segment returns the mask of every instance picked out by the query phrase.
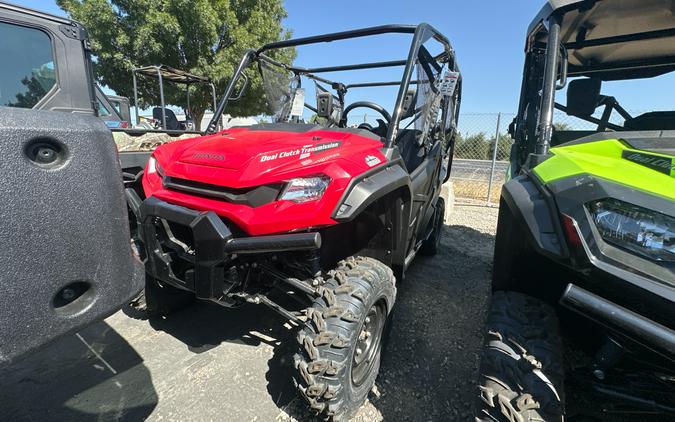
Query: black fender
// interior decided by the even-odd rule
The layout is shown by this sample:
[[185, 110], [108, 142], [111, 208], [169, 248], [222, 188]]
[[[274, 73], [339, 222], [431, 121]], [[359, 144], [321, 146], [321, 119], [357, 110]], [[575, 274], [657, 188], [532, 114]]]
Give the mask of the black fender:
[[0, 260], [3, 270], [0, 276], [0, 366], [8, 364], [54, 339], [80, 329], [117, 311], [142, 289], [144, 282], [144, 270], [141, 262], [132, 252], [127, 212], [117, 151], [110, 131], [100, 119], [86, 115], [0, 107], [0, 170], [0, 195], [2, 202], [0, 209]]
[[528, 241], [535, 251], [541, 254], [557, 260], [569, 258], [569, 251], [563, 233], [558, 210], [553, 196], [535, 176], [527, 174], [517, 177], [504, 184], [501, 196], [503, 205], [508, 207], [517, 222], [524, 230]]
[[[399, 190], [403, 190], [405, 199], [409, 202], [412, 195], [412, 189], [409, 175], [401, 160], [396, 160], [383, 165], [364, 173], [351, 181], [333, 212], [332, 217], [335, 220], [342, 223], [351, 221], [372, 204], [393, 192]], [[409, 218], [409, 212], [407, 216]]]
[[375, 168], [352, 180], [337, 205], [333, 213], [332, 218], [340, 223], [348, 223], [356, 218], [370, 206], [380, 201], [393, 200], [388, 206], [390, 211], [390, 222], [391, 226], [387, 235], [391, 250], [383, 251], [398, 277], [402, 276], [406, 258], [412, 208], [412, 189], [410, 176], [401, 159], [397, 158], [384, 165]]

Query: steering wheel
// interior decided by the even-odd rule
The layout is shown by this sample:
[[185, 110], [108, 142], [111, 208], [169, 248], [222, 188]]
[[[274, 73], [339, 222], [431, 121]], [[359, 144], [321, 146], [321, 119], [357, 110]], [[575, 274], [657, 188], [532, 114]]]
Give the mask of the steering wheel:
[[341, 124], [346, 127], [348, 113], [357, 108], [368, 108], [373, 110], [379, 113], [385, 120], [388, 125], [391, 121], [391, 117], [385, 108], [373, 102], [365, 101], [362, 101], [353, 103], [346, 107], [343, 113]]

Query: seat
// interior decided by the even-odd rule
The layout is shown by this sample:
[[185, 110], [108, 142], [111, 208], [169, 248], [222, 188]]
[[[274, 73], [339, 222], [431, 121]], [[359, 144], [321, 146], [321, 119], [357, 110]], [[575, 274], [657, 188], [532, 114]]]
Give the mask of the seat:
[[584, 137], [597, 133], [599, 131], [587, 130], [564, 130], [562, 131], [554, 130], [551, 140], [551, 146], [554, 147], [578, 140]]
[[424, 146], [418, 144], [418, 137], [422, 134], [417, 130], [407, 130], [407, 129], [400, 132], [397, 144], [402, 158], [409, 172], [413, 172], [425, 159], [425, 151]]
[[[173, 111], [165, 107], [166, 125], [165, 130], [181, 130], [181, 125]], [[162, 107], [154, 107], [153, 110], [153, 119], [157, 121], [162, 122]]]
[[[413, 172], [425, 159], [425, 150], [423, 145], [419, 145], [418, 140], [421, 135], [420, 130], [408, 129], [404, 129], [399, 132], [397, 144], [402, 158], [409, 172]], [[404, 99], [402, 112], [401, 121], [412, 118], [420, 118], [417, 114], [420, 111], [416, 109], [417, 97], [418, 90], [414, 87], [408, 90]]]
[[650, 112], [626, 120], [624, 126], [626, 130], [640, 131], [655, 130], [675, 130], [675, 112], [671, 111], [661, 111], [657, 112]]

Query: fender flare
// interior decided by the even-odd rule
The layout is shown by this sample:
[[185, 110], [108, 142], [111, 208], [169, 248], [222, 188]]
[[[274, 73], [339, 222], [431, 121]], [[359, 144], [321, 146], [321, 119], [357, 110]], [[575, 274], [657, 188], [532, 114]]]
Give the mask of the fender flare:
[[502, 200], [501, 206], [507, 206], [516, 220], [525, 231], [528, 241], [537, 252], [555, 259], [564, 259], [569, 257], [569, 252], [562, 228], [557, 207], [552, 194], [534, 177], [530, 175], [521, 175], [504, 184], [501, 196]]
[[372, 204], [395, 191], [402, 189], [407, 195], [404, 201], [410, 202], [412, 195], [412, 191], [409, 174], [404, 167], [401, 160], [395, 160], [364, 173], [358, 177], [353, 179], [345, 190], [332, 215], [333, 219], [341, 223], [351, 221]]

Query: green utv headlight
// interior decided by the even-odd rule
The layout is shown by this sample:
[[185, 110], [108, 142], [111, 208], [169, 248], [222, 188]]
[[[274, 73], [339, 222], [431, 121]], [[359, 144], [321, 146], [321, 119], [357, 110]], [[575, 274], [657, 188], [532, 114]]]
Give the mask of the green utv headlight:
[[635, 205], [613, 199], [604, 199], [588, 204], [595, 225], [603, 239], [607, 242], [653, 260], [671, 262], [675, 261], [675, 218]]

